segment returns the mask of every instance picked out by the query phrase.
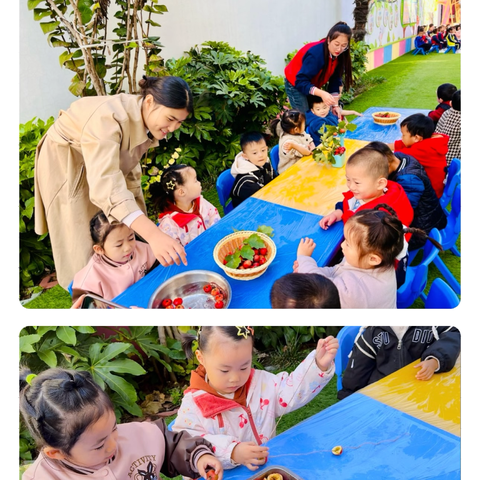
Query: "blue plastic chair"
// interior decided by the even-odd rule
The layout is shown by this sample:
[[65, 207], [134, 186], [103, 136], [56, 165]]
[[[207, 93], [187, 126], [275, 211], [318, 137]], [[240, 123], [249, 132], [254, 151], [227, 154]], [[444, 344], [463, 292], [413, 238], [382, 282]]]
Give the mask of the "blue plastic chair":
[[453, 158], [449, 166], [448, 170], [445, 187], [441, 197], [439, 200], [440, 204], [447, 215], [449, 214], [447, 208], [451, 201], [453, 197], [456, 188], [461, 182], [461, 161], [457, 158]]
[[425, 301], [425, 309], [450, 309], [454, 308], [458, 306], [460, 302], [459, 298], [448, 284], [440, 278], [436, 278], [433, 282], [431, 286], [428, 294]]
[[168, 424], [167, 428], [169, 431], [173, 431], [173, 426], [175, 422], [175, 420], [174, 420]]
[[435, 52], [439, 53], [439, 46], [437, 45], [432, 45], [428, 53], [431, 53], [437, 51]]
[[342, 376], [345, 369], [348, 363], [348, 357], [353, 347], [355, 339], [359, 331], [360, 327], [356, 326], [344, 326], [339, 332], [337, 336], [339, 343], [339, 347], [336, 354], [335, 361], [335, 368], [337, 376], [337, 391], [342, 390]]
[[233, 206], [231, 202], [232, 201], [228, 202], [233, 185], [235, 180], [229, 169], [222, 172], [218, 177], [216, 183], [216, 188], [219, 199], [219, 201], [223, 208], [225, 214], [227, 214], [233, 210]]
[[413, 55], [416, 55], [420, 53], [420, 54], [425, 55], [428, 53], [422, 48], [418, 47], [413, 51]]
[[71, 296], [73, 296], [73, 281], [68, 285], [67, 289]]
[[[423, 253], [422, 259], [419, 264], [414, 266], [408, 265], [406, 271], [405, 282], [397, 289], [397, 309], [406, 308], [410, 307], [416, 299], [420, 297], [425, 301], [425, 296], [424, 291], [426, 287], [428, 274], [428, 265], [437, 258], [439, 251], [437, 247], [431, 242], [427, 240], [426, 244], [422, 247]], [[435, 228], [430, 231], [429, 236], [433, 239], [442, 244], [440, 232]], [[414, 256], [420, 249], [408, 254]]]
[[[451, 210], [447, 217], [447, 224], [445, 228], [440, 231], [441, 242], [444, 252], [448, 250], [456, 256], [461, 257], [460, 253], [455, 245], [460, 234], [461, 212], [461, 187], [459, 184], [454, 192], [451, 204]], [[447, 281], [456, 294], [460, 294], [460, 285], [453, 275], [448, 269], [439, 255], [432, 261]]]
[[278, 173], [279, 155], [279, 148], [277, 143], [270, 151], [270, 160], [274, 171]]
[[456, 46], [447, 46], [446, 50], [444, 52], [445, 54], [452, 50], [454, 54], [455, 52], [456, 54]]

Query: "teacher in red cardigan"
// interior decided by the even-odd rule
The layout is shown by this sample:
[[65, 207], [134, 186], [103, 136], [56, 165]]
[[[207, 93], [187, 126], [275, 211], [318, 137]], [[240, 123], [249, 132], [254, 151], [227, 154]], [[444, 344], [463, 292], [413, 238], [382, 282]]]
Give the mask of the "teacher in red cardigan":
[[[343, 88], [348, 90], [352, 84], [351, 58], [349, 49], [352, 30], [345, 22], [338, 22], [329, 31], [326, 38], [304, 45], [295, 55], [285, 68], [285, 88], [291, 107], [304, 113], [308, 110], [307, 95], [314, 95], [322, 98], [325, 104], [331, 106], [334, 114], [339, 115], [338, 104], [338, 97], [331, 94], [341, 94]], [[321, 88], [326, 85], [326, 90]]]

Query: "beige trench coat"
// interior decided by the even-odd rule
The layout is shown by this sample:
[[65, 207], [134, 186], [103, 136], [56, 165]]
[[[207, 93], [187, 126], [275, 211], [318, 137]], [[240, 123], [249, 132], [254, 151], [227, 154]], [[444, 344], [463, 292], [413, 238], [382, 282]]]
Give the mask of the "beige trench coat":
[[112, 96], [86, 97], [73, 102], [69, 109], [60, 112], [59, 117], [37, 145], [35, 164], [35, 232], [40, 235], [49, 231], [58, 281], [62, 287], [67, 288], [76, 273], [86, 265], [93, 252], [89, 226], [90, 220], [101, 209], [110, 221], [121, 221], [129, 214], [140, 209], [145, 213], [146, 209], [141, 187], [141, 158], [150, 147], [158, 146], [158, 140], [149, 140], [141, 112], [142, 96], [120, 94]]

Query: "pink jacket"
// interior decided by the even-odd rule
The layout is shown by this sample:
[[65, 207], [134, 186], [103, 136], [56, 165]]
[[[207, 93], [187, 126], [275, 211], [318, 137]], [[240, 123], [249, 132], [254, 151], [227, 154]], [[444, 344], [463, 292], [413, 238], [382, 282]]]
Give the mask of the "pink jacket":
[[102, 255], [94, 254], [86, 266], [77, 273], [74, 277], [72, 288], [74, 291], [73, 300], [79, 297], [82, 292], [88, 292], [97, 294], [107, 300], [111, 300], [143, 277], [148, 270], [152, 267], [156, 259], [150, 246], [143, 242], [137, 241], [132, 260], [124, 264], [120, 264], [113, 262]]
[[[90, 480], [119, 480], [154, 479], [160, 478], [159, 471], [172, 477], [181, 474], [194, 475], [197, 470], [196, 464], [199, 457], [205, 454], [212, 454], [207, 442], [200, 438], [193, 439], [187, 435], [173, 436], [163, 425], [163, 430], [153, 422], [133, 422], [118, 425], [117, 451], [113, 459], [103, 467], [94, 471], [79, 467], [78, 472], [65, 468], [60, 461], [51, 460], [42, 453], [23, 475], [21, 480]], [[173, 453], [170, 458], [165, 458], [167, 450]]]
[[186, 389], [173, 429], [177, 432], [185, 430], [193, 436], [199, 435], [212, 444], [216, 455], [222, 463], [224, 469], [231, 469], [237, 465], [231, 460], [232, 449], [240, 442], [253, 441], [260, 445], [276, 435], [276, 418], [304, 406], [316, 396], [327, 384], [336, 372], [333, 364], [327, 372], [322, 372], [315, 364], [315, 350], [291, 373], [283, 372], [276, 375], [262, 370], [254, 370], [247, 395], [247, 408], [228, 398], [220, 398], [201, 390]]

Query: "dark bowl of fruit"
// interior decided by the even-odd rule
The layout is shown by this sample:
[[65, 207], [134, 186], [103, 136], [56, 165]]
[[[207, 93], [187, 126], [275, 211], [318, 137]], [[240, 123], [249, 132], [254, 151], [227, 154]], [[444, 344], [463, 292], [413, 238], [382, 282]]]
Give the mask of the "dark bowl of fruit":
[[278, 466], [271, 466], [255, 474], [246, 480], [303, 480], [302, 478], [294, 473], [288, 469], [284, 467], [276, 465]]
[[272, 239], [264, 233], [252, 231], [238, 231], [225, 237], [216, 244], [213, 254], [214, 259], [218, 266], [230, 277], [239, 280], [252, 280], [262, 275], [267, 269], [274, 259], [276, 254], [276, 246]]
[[148, 304], [148, 308], [157, 309], [221, 309], [228, 308], [230, 303], [232, 294], [230, 285], [224, 277], [215, 272], [204, 270], [194, 270], [175, 275], [163, 283], [155, 290], [150, 299]]
[[374, 123], [386, 126], [395, 124], [401, 116], [401, 114], [400, 113], [384, 111], [382, 112], [376, 112], [372, 114], [373, 120], [374, 118]]

